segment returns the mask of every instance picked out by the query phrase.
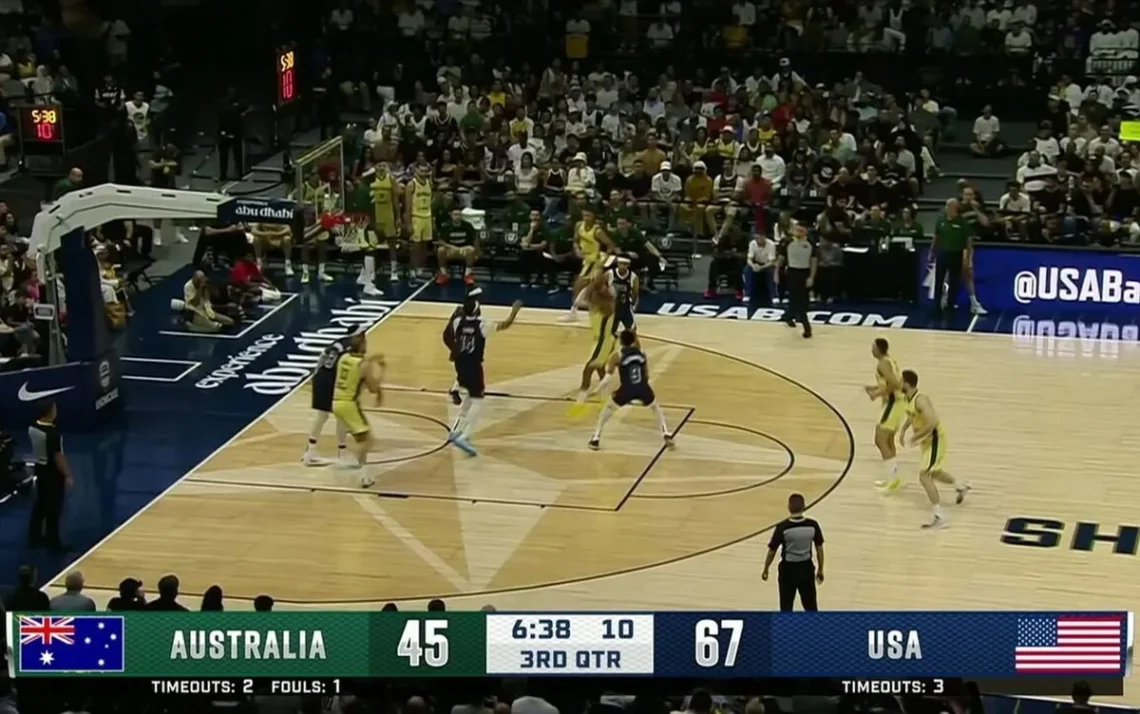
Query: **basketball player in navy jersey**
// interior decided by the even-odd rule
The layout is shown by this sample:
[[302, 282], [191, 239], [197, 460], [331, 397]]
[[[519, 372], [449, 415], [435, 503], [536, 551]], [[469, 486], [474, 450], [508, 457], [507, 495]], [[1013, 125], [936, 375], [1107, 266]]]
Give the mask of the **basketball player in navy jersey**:
[[[462, 317], [464, 308], [463, 304], [457, 306], [448, 320], [445, 326], [442, 337], [443, 341], [449, 352], [449, 359], [454, 362], [455, 346], [455, 341], [454, 324], [456, 319]], [[454, 405], [459, 406], [462, 402], [459, 385], [458, 382], [454, 382], [448, 393]], [[477, 298], [482, 295], [482, 289], [478, 287], [472, 287], [467, 293], [467, 299]]]
[[636, 328], [634, 315], [639, 298], [640, 291], [639, 278], [631, 269], [631, 259], [624, 257], [617, 257], [614, 266], [608, 271], [608, 280], [615, 299], [615, 309], [613, 327], [616, 335], [622, 329], [635, 332]]
[[485, 393], [485, 382], [483, 365], [486, 342], [491, 335], [509, 328], [515, 320], [523, 303], [517, 300], [512, 304], [511, 311], [506, 319], [498, 323], [481, 318], [481, 307], [476, 297], [468, 297], [462, 307], [462, 314], [451, 322], [454, 341], [452, 356], [456, 373], [456, 383], [465, 393], [455, 422], [449, 434], [448, 441], [469, 456], [478, 456], [469, 440], [482, 410]]
[[[315, 413], [313, 425], [311, 429], [307, 448], [301, 460], [307, 466], [319, 466], [328, 464], [329, 460], [320, 456], [317, 446], [318, 441], [325, 424], [332, 414], [332, 405], [336, 376], [336, 366], [338, 358], [346, 351], [352, 349], [357, 343], [366, 339], [363, 326], [347, 337], [333, 342], [324, 351], [321, 356], [311, 382], [311, 406]], [[337, 420], [336, 429], [338, 445], [338, 460], [345, 460], [347, 434], [344, 426]]]
[[599, 387], [599, 391], [605, 388], [612, 380], [614, 373], [618, 373], [619, 385], [603, 408], [594, 432], [589, 442], [589, 447], [593, 450], [599, 450], [602, 430], [610, 418], [621, 408], [634, 403], [651, 408], [655, 413], [663, 440], [667, 448], [673, 448], [673, 437], [668, 428], [663, 410], [656, 401], [654, 392], [650, 385], [646, 355], [641, 349], [636, 333], [630, 330], [623, 330], [619, 337], [621, 348], [611, 356], [607, 363], [606, 375]]

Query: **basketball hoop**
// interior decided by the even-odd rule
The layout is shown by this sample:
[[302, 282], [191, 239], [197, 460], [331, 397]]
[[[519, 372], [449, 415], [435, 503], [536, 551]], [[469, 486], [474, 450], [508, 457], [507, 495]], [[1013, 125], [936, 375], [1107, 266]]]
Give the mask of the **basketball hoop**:
[[330, 232], [334, 232], [338, 227], [348, 222], [348, 219], [338, 212], [325, 212], [320, 215], [319, 221], [322, 230]]
[[340, 240], [341, 251], [352, 252], [365, 250], [368, 245], [367, 231], [370, 219], [368, 214], [353, 213], [355, 214], [345, 214], [341, 217], [345, 225]]

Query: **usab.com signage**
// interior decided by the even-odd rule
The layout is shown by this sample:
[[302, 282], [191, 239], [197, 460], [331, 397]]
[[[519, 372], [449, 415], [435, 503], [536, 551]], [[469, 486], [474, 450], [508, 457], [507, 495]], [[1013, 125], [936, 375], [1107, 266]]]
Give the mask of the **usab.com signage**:
[[246, 223], [293, 224], [296, 208], [296, 202], [288, 199], [243, 197], [229, 200], [219, 205], [217, 214], [218, 222], [223, 224]]

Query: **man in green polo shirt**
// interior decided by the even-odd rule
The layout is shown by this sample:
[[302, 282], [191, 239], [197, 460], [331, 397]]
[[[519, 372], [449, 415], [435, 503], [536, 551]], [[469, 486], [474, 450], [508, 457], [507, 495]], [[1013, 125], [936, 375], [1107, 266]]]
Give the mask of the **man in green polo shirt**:
[[638, 273], [644, 270], [647, 274], [646, 284], [642, 287], [644, 291], [650, 293], [655, 292], [654, 281], [655, 277], [660, 273], [661, 267], [665, 260], [657, 248], [632, 222], [631, 218], [620, 214], [616, 219], [616, 227], [608, 234], [622, 256], [627, 257], [631, 260], [631, 269]]
[[508, 190], [505, 197], [506, 201], [504, 208], [496, 216], [494, 220], [494, 226], [503, 233], [503, 240], [509, 245], [517, 245], [528, 232], [531, 220], [531, 206], [520, 198], [515, 190]]
[[615, 189], [610, 192], [610, 195], [603, 207], [602, 218], [607, 232], [616, 231], [619, 218], [626, 218], [632, 223], [636, 215], [633, 208], [626, 201], [624, 195], [621, 191]]
[[572, 284], [574, 278], [580, 272], [582, 264], [580, 259], [575, 252], [572, 228], [568, 222], [558, 224], [544, 224], [546, 245], [546, 254], [550, 256], [547, 260], [548, 270], [549, 294], [557, 294], [561, 289], [559, 273], [566, 273], [568, 285]]
[[943, 214], [937, 220], [930, 249], [929, 260], [934, 266], [934, 289], [933, 298], [935, 315], [940, 317], [943, 309], [943, 291], [947, 292], [947, 305], [954, 310], [961, 287], [963, 270], [972, 258], [974, 236], [976, 224], [961, 213], [961, 205], [957, 198], [947, 200]]
[[72, 168], [67, 176], [59, 180], [53, 187], [51, 195], [53, 201], [59, 200], [63, 195], [79, 189], [83, 187], [83, 171], [78, 168]]

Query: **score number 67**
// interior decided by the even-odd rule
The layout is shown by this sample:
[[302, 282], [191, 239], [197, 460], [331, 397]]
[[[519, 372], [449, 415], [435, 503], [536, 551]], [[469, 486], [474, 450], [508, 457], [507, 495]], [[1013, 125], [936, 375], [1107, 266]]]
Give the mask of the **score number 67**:
[[[709, 668], [720, 666], [727, 667], [735, 666], [743, 631], [744, 621], [739, 619], [727, 619], [718, 621], [710, 619], [705, 619], [697, 622], [695, 626], [695, 660], [698, 667]], [[722, 660], [721, 653], [721, 635], [724, 631], [729, 634], [728, 644]]]

